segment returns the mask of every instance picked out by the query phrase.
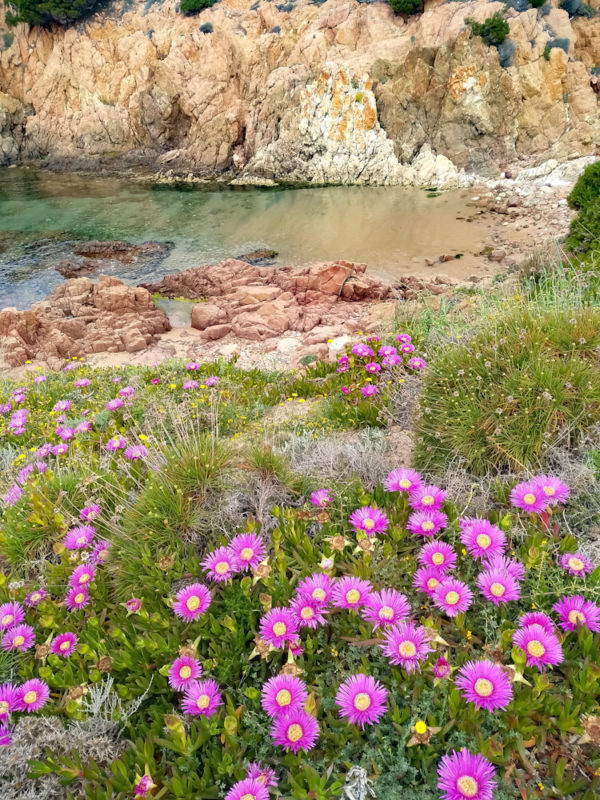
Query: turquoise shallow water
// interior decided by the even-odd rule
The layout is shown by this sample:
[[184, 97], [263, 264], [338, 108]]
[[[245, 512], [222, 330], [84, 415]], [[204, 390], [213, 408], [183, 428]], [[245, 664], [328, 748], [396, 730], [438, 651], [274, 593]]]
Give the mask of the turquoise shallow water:
[[429, 199], [424, 191], [389, 187], [335, 187], [304, 189], [212, 188], [192, 186], [163, 186], [125, 178], [55, 174], [33, 169], [0, 169], [0, 306], [26, 307], [45, 296], [63, 280], [53, 267], [70, 253], [68, 241], [91, 239], [120, 239], [138, 243], [153, 240], [174, 242], [174, 247], [162, 263], [150, 268], [146, 265], [115, 266], [112, 273], [131, 283], [153, 280], [166, 273], [239, 255], [263, 246], [279, 251], [278, 263], [294, 265], [339, 258], [366, 262], [372, 271], [390, 278], [422, 268], [425, 257], [451, 251], [475, 252], [483, 232], [476, 233], [473, 225], [459, 219], [468, 195], [458, 191]]

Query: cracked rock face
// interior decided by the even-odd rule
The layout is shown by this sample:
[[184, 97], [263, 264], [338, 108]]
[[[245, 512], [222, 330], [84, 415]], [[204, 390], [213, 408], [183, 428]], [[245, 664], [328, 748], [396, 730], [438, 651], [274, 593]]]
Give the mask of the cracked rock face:
[[[0, 165], [45, 157], [48, 166], [115, 170], [138, 163], [163, 175], [226, 175], [243, 181], [286, 180], [317, 183], [408, 183], [450, 186], [466, 182], [463, 172], [492, 175], [516, 165], [530, 166], [552, 157], [558, 161], [595, 153], [600, 136], [599, 95], [593, 90], [591, 69], [600, 62], [600, 17], [571, 21], [564, 10], [508, 12], [514, 52], [503, 69], [497, 50], [470, 36], [465, 17], [481, 20], [505, 8], [503, 3], [479, 0], [457, 3], [427, 2], [424, 14], [405, 19], [395, 16], [387, 3], [365, 4], [350, 0], [329, 0], [321, 5], [299, 0], [288, 13], [263, 0], [221, 0], [197, 18], [178, 14], [175, 0], [148, 5], [144, 0], [129, 0], [72, 27], [47, 29], [18, 25], [12, 43], [0, 51]], [[545, 44], [556, 37], [569, 39], [569, 54], [556, 47], [544, 58]], [[210, 21], [215, 32], [204, 35], [198, 26]]]

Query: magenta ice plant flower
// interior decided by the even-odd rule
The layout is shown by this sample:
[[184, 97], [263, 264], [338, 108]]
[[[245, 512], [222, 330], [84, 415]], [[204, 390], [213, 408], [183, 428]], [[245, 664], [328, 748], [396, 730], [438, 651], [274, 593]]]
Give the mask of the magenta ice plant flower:
[[460, 538], [465, 547], [472, 557], [482, 559], [504, 554], [506, 547], [506, 535], [499, 527], [493, 524], [488, 520], [475, 517], [460, 519], [460, 526], [461, 531]]
[[542, 612], [533, 611], [524, 614], [520, 616], [518, 621], [519, 627], [524, 628], [534, 625], [540, 625], [546, 632], [551, 634], [555, 632], [555, 627], [552, 619]]
[[527, 666], [536, 666], [540, 671], [544, 671], [547, 666], [551, 666], [561, 663], [564, 658], [562, 648], [556, 635], [544, 629], [541, 625], [534, 624], [523, 628], [518, 629], [513, 636], [513, 643], [524, 651], [527, 659]]
[[66, 632], [61, 634], [60, 634], [54, 638], [51, 644], [51, 652], [64, 658], [68, 657], [75, 651], [78, 639], [76, 634], [71, 632]]
[[191, 622], [200, 618], [208, 609], [212, 600], [209, 589], [202, 584], [196, 583], [184, 587], [176, 594], [173, 606], [173, 610], [176, 615], [187, 622]]
[[451, 666], [447, 659], [442, 656], [441, 655], [433, 665], [432, 670], [435, 677], [437, 680], [448, 678], [451, 672]]
[[72, 407], [72, 403], [68, 400], [64, 399], [56, 402], [52, 410], [57, 413], [64, 412], [68, 412]]
[[77, 379], [74, 383], [74, 386], [78, 388], [84, 388], [90, 385], [91, 381], [87, 378], [79, 378], [81, 379]]
[[417, 535], [428, 537], [434, 536], [443, 528], [447, 525], [448, 519], [445, 513], [435, 509], [425, 511], [416, 511], [410, 515], [406, 526], [408, 530]]
[[31, 713], [40, 710], [46, 703], [50, 695], [50, 690], [47, 684], [43, 681], [34, 678], [27, 681], [19, 687], [18, 693], [18, 706], [19, 710]]
[[362, 673], [351, 676], [342, 683], [337, 692], [335, 701], [338, 708], [339, 717], [347, 719], [351, 724], [357, 725], [362, 729], [367, 725], [376, 724], [387, 710], [387, 689], [377, 680]]
[[457, 557], [454, 548], [445, 542], [436, 540], [427, 543], [423, 546], [418, 555], [418, 561], [423, 565], [437, 568], [441, 572], [445, 574], [455, 568]]
[[34, 644], [35, 640], [35, 634], [34, 630], [31, 626], [24, 624], [19, 624], [10, 628], [3, 634], [1, 644], [2, 648], [6, 651], [14, 651], [19, 650], [24, 652]]
[[334, 582], [330, 576], [325, 573], [314, 573], [309, 577], [303, 578], [298, 585], [297, 592], [298, 596], [305, 595], [312, 599], [322, 607], [328, 605], [331, 599]]
[[424, 511], [439, 510], [446, 498], [446, 493], [439, 487], [432, 485], [425, 485], [421, 484], [410, 491], [409, 496], [409, 503], [412, 508], [417, 511]]
[[19, 602], [11, 601], [0, 605], [0, 630], [6, 630], [25, 621], [25, 612]]
[[379, 349], [378, 354], [382, 357], [391, 356], [397, 354], [397, 348], [391, 345], [382, 345]]
[[411, 343], [403, 343], [405, 344], [401, 344], [399, 348], [400, 352], [405, 354], [409, 354], [415, 351], [415, 346]]
[[124, 404], [124, 400], [118, 397], [110, 400], [105, 404], [106, 409], [110, 411], [114, 411], [120, 409]]
[[403, 363], [400, 355], [394, 354], [386, 356], [382, 359], [382, 366], [386, 368], [391, 368], [399, 366]]
[[290, 606], [297, 619], [300, 628], [308, 627], [315, 630], [319, 625], [325, 624], [326, 620], [324, 615], [328, 613], [326, 609], [319, 603], [308, 595], [302, 594], [298, 594], [292, 601]]
[[562, 505], [566, 503], [570, 496], [570, 488], [565, 483], [555, 476], [542, 475], [535, 478], [533, 482], [539, 487], [550, 505]]
[[562, 569], [575, 576], [582, 577], [593, 571], [594, 567], [593, 562], [577, 551], [576, 553], [564, 553], [560, 558], [559, 563]]
[[101, 508], [97, 503], [93, 503], [80, 510], [79, 514], [80, 518], [86, 521], [94, 520], [100, 516], [102, 512]]
[[516, 485], [511, 491], [510, 496], [510, 500], [513, 506], [528, 512], [535, 513], [541, 513], [547, 509], [549, 501], [541, 485], [534, 480], [530, 480]]
[[559, 617], [559, 623], [563, 630], [568, 631], [576, 630], [579, 624], [586, 627], [592, 632], [596, 633], [600, 632], [600, 608], [580, 595], [572, 595], [570, 596], [563, 596], [552, 608]]
[[518, 600], [520, 596], [520, 586], [517, 580], [507, 571], [494, 569], [488, 569], [478, 575], [477, 582], [478, 588], [485, 599], [497, 606], [501, 604], [513, 601]]
[[319, 728], [317, 720], [301, 709], [286, 716], [279, 716], [274, 719], [271, 731], [271, 736], [274, 743], [297, 754], [301, 749], [306, 752], [313, 748], [319, 736]]
[[290, 608], [284, 607], [275, 607], [265, 614], [260, 622], [259, 629], [261, 638], [268, 644], [272, 645], [274, 648], [279, 649], [287, 642], [296, 641], [298, 630], [298, 621], [294, 613]]
[[96, 574], [96, 569], [90, 562], [76, 567], [69, 577], [69, 586], [77, 588], [86, 586], [95, 580]]
[[373, 506], [367, 506], [356, 509], [350, 516], [349, 521], [354, 528], [356, 532], [362, 531], [370, 537], [380, 533], [385, 533], [389, 525], [389, 521], [386, 514], [379, 509]]
[[275, 787], [279, 784], [274, 770], [269, 767], [263, 766], [261, 761], [248, 763], [246, 777], [254, 780], [262, 784], [267, 787], [271, 786]]
[[125, 602], [125, 606], [129, 614], [136, 613], [140, 610], [142, 603], [141, 598], [133, 597]]
[[403, 468], [399, 468], [391, 471], [387, 476], [384, 482], [385, 491], [390, 492], [410, 492], [421, 486], [423, 482], [421, 475], [415, 470]]
[[438, 567], [427, 567], [421, 567], [416, 570], [413, 576], [413, 585], [418, 591], [426, 593], [432, 598], [435, 591], [440, 582], [447, 576]]
[[281, 674], [271, 678], [263, 684], [261, 694], [261, 704], [264, 711], [272, 718], [282, 715], [287, 715], [303, 709], [308, 696], [308, 692], [305, 683], [300, 678], [289, 675]]
[[65, 605], [70, 611], [79, 610], [85, 607], [89, 604], [89, 593], [86, 586], [82, 587], [71, 587], [68, 591], [64, 601]]
[[444, 577], [436, 587], [433, 594], [433, 600], [435, 605], [443, 611], [450, 617], [454, 617], [461, 613], [466, 612], [472, 603], [473, 594], [468, 585], [463, 582], [451, 577]]
[[223, 703], [221, 694], [217, 682], [211, 679], [193, 682], [186, 688], [183, 697], [181, 706], [184, 713], [194, 716], [203, 716], [210, 718], [218, 709]]
[[501, 666], [489, 660], [468, 661], [459, 669], [455, 682], [465, 700], [472, 703], [477, 707], [490, 711], [507, 708], [513, 697], [513, 692], [510, 680]]
[[394, 589], [384, 589], [377, 592], [372, 592], [367, 596], [365, 604], [361, 610], [361, 613], [364, 619], [372, 624], [374, 630], [381, 626], [386, 627], [392, 626], [405, 619], [410, 615], [411, 609], [410, 604], [405, 595]]
[[169, 670], [168, 677], [168, 682], [171, 687], [177, 691], [181, 691], [186, 689], [200, 677], [202, 673], [202, 667], [199, 661], [190, 656], [182, 656], [175, 659]]
[[486, 570], [495, 570], [504, 571], [511, 575], [515, 580], [520, 581], [524, 579], [526, 571], [525, 566], [519, 561], [507, 557], [503, 555], [496, 555], [484, 560], [483, 564]]
[[412, 621], [402, 621], [396, 625], [385, 629], [383, 633], [383, 642], [380, 646], [384, 655], [393, 664], [402, 666], [409, 674], [417, 669], [420, 673], [421, 662], [425, 660], [431, 651], [429, 630], [422, 626], [416, 626]]
[[325, 508], [331, 503], [333, 498], [331, 493], [328, 489], [322, 488], [311, 493], [310, 498], [310, 502], [316, 507], [321, 508]]
[[189, 380], [185, 382], [184, 382], [182, 386], [183, 391], [184, 390], [190, 390], [198, 388], [198, 381], [194, 380]]
[[234, 554], [230, 548], [222, 546], [213, 551], [208, 553], [202, 562], [202, 568], [207, 574], [207, 578], [212, 581], [219, 583], [224, 583], [230, 580], [233, 574], [238, 571], [235, 561]]
[[121, 449], [126, 449], [127, 445], [126, 441], [123, 436], [115, 435], [108, 440], [104, 448], [110, 452], [114, 452]]
[[357, 343], [352, 346], [351, 350], [352, 354], [356, 355], [362, 358], [367, 358], [373, 356], [374, 352], [371, 347], [362, 343]]
[[406, 333], [403, 333], [399, 334], [395, 337], [397, 342], [404, 343], [409, 343], [412, 341], [412, 337], [410, 334]]
[[219, 382], [220, 380], [218, 376], [213, 375], [206, 378], [204, 382], [207, 387], [212, 387], [216, 386]]
[[412, 357], [408, 362], [407, 366], [412, 369], [421, 370], [425, 368], [426, 364], [425, 360], [419, 357]]
[[110, 553], [111, 543], [105, 540], [102, 540], [95, 543], [91, 556], [91, 563], [101, 565], [105, 563]]
[[93, 540], [96, 534], [96, 528], [90, 525], [83, 525], [72, 528], [68, 531], [63, 541], [64, 546], [68, 549], [71, 550], [83, 549], [89, 546]]
[[144, 458], [148, 455], [148, 448], [141, 444], [137, 444], [129, 447], [124, 450], [124, 457], [131, 461], [135, 461], [140, 460]]
[[0, 747], [10, 746], [12, 742], [12, 736], [14, 732], [15, 726], [8, 723], [8, 721], [0, 721]]
[[496, 783], [494, 779], [495, 771], [493, 765], [481, 754], [472, 754], [464, 749], [443, 756], [438, 766], [438, 788], [441, 793], [441, 800], [493, 800]]
[[266, 550], [263, 538], [255, 533], [244, 533], [236, 536], [230, 541], [229, 548], [233, 555], [234, 563], [237, 570], [242, 571], [246, 571], [250, 569], [255, 569], [265, 557]]
[[333, 605], [339, 608], [351, 609], [356, 610], [365, 605], [368, 596], [372, 590], [371, 584], [366, 580], [353, 576], [347, 576], [338, 580], [333, 587], [332, 598]]
[[11, 683], [5, 683], [0, 685], [0, 722], [4, 722], [13, 711], [18, 710], [19, 704], [19, 687]]
[[232, 786], [225, 796], [225, 800], [268, 800], [269, 794], [266, 783], [250, 777], [246, 777]]
[[369, 362], [364, 365], [364, 368], [368, 373], [372, 374], [376, 374], [381, 371], [381, 366], [376, 362]]
[[361, 387], [360, 391], [364, 398], [369, 398], [375, 396], [379, 393], [378, 387], [372, 384], [368, 384]]
[[152, 789], [156, 787], [156, 785], [150, 775], [146, 773], [142, 776], [136, 775], [136, 780], [134, 788], [134, 797], [147, 798]]

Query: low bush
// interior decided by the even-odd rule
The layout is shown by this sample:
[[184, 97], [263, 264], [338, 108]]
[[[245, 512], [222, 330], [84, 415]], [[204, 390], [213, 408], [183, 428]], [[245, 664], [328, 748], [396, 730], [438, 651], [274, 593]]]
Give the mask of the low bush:
[[570, 207], [576, 209], [583, 209], [600, 202], [600, 160], [588, 166], [579, 177], [567, 199]]
[[389, 0], [391, 6], [396, 14], [403, 14], [410, 15], [418, 13], [423, 10], [423, 0]]
[[484, 22], [479, 22], [468, 18], [464, 21], [471, 27], [472, 36], [480, 36], [486, 44], [490, 46], [497, 46], [502, 44], [510, 33], [510, 28], [508, 23], [501, 13], [497, 12], [492, 16], [487, 18]]
[[568, 198], [569, 207], [579, 210], [578, 216], [572, 221], [566, 243], [569, 250], [575, 254], [587, 256], [600, 250], [600, 160], [587, 167], [579, 178]]
[[13, 26], [21, 22], [44, 26], [55, 24], [65, 25], [74, 22], [91, 14], [100, 6], [101, 0], [8, 0], [5, 18], [8, 25]]
[[199, 13], [204, 9], [212, 7], [218, 0], [181, 0], [179, 7], [179, 9], [185, 16], [191, 16]]

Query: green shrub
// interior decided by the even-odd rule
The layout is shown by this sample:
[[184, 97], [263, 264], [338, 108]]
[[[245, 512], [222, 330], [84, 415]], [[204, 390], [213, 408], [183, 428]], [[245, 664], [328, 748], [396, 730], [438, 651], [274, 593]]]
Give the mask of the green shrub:
[[451, 459], [461, 459], [466, 470], [478, 475], [531, 468], [543, 464], [546, 452], [554, 445], [565, 440], [575, 443], [582, 433], [597, 420], [600, 412], [600, 366], [595, 348], [600, 344], [600, 311], [593, 309], [552, 311], [539, 316], [528, 309], [520, 309], [485, 326], [464, 345], [444, 348], [432, 362], [421, 400], [421, 416], [417, 424], [417, 466], [434, 471], [442, 471]]
[[589, 254], [596, 250], [600, 249], [600, 202], [597, 201], [595, 204], [581, 210], [577, 217], [572, 221], [569, 234], [566, 241], [567, 246], [570, 251], [576, 254]]
[[8, 25], [13, 26], [21, 22], [25, 22], [34, 25], [69, 24], [87, 16], [99, 7], [100, 0], [7, 0], [6, 21]]
[[533, 8], [539, 8], [543, 6], [545, 4], [546, 0], [529, 0], [530, 4]]
[[390, 0], [390, 5], [396, 14], [415, 14], [423, 10], [423, 4], [422, 0]]
[[568, 197], [568, 203], [571, 208], [580, 209], [586, 208], [600, 199], [600, 160], [588, 166], [580, 176]]
[[189, 16], [199, 13], [204, 9], [212, 7], [218, 0], [181, 0], [179, 8], [184, 15]]
[[468, 18], [464, 21], [471, 27], [472, 36], [478, 36], [482, 38], [486, 44], [497, 46], [503, 43], [509, 34], [510, 30], [509, 25], [505, 18], [497, 11], [495, 14], [481, 23]]

